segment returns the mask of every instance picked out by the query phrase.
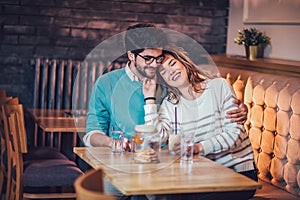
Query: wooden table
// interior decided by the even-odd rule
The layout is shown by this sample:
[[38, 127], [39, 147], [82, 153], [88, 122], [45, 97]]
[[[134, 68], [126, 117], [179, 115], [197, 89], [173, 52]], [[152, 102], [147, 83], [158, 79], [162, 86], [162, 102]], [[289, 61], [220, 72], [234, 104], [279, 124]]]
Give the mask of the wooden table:
[[73, 152], [94, 168], [103, 168], [105, 175], [110, 182], [125, 195], [158, 194], [170, 194], [181, 193], [235, 191], [258, 189], [262, 186], [260, 184], [236, 172], [204, 157], [196, 155], [194, 157], [194, 162], [191, 164], [181, 163], [179, 157], [169, 154], [167, 150], [162, 150], [160, 157], [160, 163], [146, 164], [137, 164], [132, 161], [132, 153], [128, 152], [124, 152], [121, 154], [112, 154], [110, 148], [102, 147], [74, 147]]
[[42, 141], [42, 145], [45, 146], [45, 132], [50, 132], [51, 136], [50, 137], [50, 146], [54, 147], [53, 146], [53, 141], [54, 133], [58, 133], [58, 148], [61, 149], [61, 133], [66, 133], [73, 132], [74, 134], [73, 141], [73, 145], [76, 146], [77, 136], [77, 132], [85, 132], [86, 128], [86, 116], [83, 114], [79, 114], [76, 118], [71, 110], [66, 110], [44, 109], [27, 109], [28, 112], [33, 119], [35, 123], [35, 127], [34, 144], [36, 146], [38, 145], [38, 141], [37, 130], [39, 126], [43, 130]]

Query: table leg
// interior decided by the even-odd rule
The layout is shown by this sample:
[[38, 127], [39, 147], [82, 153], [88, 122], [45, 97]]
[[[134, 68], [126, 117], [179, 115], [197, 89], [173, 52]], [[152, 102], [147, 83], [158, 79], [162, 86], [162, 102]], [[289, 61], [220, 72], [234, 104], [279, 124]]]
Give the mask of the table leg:
[[54, 134], [52, 131], [50, 134], [50, 147], [53, 148], [54, 146]]
[[45, 135], [46, 137], [46, 132], [44, 131], [42, 131], [42, 145], [44, 148], [46, 140]]
[[61, 132], [56, 133], [58, 134], [57, 143], [57, 148], [60, 152], [61, 150], [61, 136], [62, 138]]
[[[77, 132], [74, 132], [73, 135], [73, 147], [76, 147], [77, 145]], [[73, 153], [73, 160], [76, 161], [76, 154]]]
[[38, 125], [35, 121], [34, 126], [34, 147], [37, 147], [38, 145]]
[[77, 143], [77, 132], [74, 132], [73, 135], [73, 147], [76, 147]]

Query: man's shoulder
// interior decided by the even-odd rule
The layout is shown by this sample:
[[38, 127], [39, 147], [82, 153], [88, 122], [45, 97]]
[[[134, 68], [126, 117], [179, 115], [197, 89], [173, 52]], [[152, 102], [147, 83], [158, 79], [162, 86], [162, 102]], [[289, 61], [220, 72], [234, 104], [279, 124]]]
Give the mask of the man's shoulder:
[[118, 77], [123, 75], [126, 74], [125, 69], [126, 68], [122, 68], [120, 69], [116, 69], [112, 71], [106, 73], [101, 76], [104, 77], [111, 77], [109, 78], [114, 77]]
[[125, 69], [123, 68], [121, 69], [117, 69], [110, 72], [104, 74], [100, 76], [99, 75], [98, 81], [102, 81], [106, 82], [110, 80], [110, 81], [114, 80], [118, 80], [119, 79], [123, 76], [126, 75]]

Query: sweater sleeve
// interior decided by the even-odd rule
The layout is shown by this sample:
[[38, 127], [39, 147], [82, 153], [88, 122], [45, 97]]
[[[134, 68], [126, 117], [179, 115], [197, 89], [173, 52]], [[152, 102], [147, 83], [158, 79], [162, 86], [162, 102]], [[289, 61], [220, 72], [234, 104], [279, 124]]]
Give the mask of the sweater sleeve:
[[157, 104], [147, 104], [144, 106], [145, 114], [145, 124], [155, 125], [157, 128], [161, 136], [162, 143], [166, 142], [168, 138], [168, 126], [164, 125], [166, 122], [165, 123], [160, 119], [167, 119], [163, 117], [164, 113], [162, 110], [164, 110], [164, 108], [165, 104], [163, 102], [161, 106], [160, 105], [160, 110], [158, 114]]
[[88, 145], [90, 144], [89, 139], [91, 135], [96, 133], [99, 134], [108, 134], [109, 122], [110, 121], [109, 112], [107, 108], [106, 101], [105, 92], [102, 90], [103, 86], [101, 86], [101, 81], [98, 79], [94, 86], [90, 97], [89, 104], [89, 108], [87, 116], [86, 129], [86, 134], [83, 138], [87, 146]]
[[231, 110], [238, 108], [238, 105], [234, 104], [233, 101], [235, 97], [229, 84], [224, 79], [220, 79], [219, 84], [214, 85], [214, 90], [215, 102], [218, 104], [217, 108], [217, 112], [215, 113], [216, 123], [215, 132], [213, 136], [208, 138], [207, 140], [201, 141], [204, 151], [204, 155], [211, 154], [216, 154], [225, 151], [227, 151], [234, 148], [241, 143], [241, 141], [247, 137], [246, 133], [243, 126], [236, 123], [230, 122], [231, 119], [225, 117], [226, 113]]

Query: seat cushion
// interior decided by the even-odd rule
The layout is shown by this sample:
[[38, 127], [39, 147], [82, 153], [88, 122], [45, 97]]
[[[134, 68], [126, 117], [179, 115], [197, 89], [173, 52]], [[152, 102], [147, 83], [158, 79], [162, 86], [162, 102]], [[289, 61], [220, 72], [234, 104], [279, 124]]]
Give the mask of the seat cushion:
[[68, 159], [65, 155], [56, 149], [48, 147], [37, 147], [29, 150], [27, 154], [24, 155], [24, 161], [29, 160], [33, 160], [50, 159]]
[[24, 187], [42, 187], [63, 186], [73, 186], [75, 179], [84, 173], [76, 166], [76, 165], [73, 161], [61, 159], [50, 159], [48, 160], [36, 160], [28, 161], [24, 164], [23, 183]]

